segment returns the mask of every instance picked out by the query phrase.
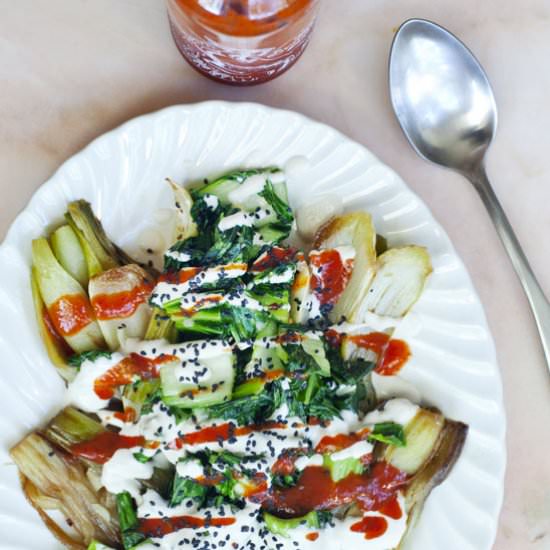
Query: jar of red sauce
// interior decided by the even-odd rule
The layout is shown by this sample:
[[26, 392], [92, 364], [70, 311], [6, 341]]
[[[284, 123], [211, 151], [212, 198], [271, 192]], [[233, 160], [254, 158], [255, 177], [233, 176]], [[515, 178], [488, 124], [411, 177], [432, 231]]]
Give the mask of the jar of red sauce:
[[315, 21], [319, 0], [167, 0], [170, 25], [175, 42], [183, 57], [197, 70], [208, 77], [224, 83], [236, 85], [253, 85], [271, 80], [290, 68], [302, 54], [308, 43]]

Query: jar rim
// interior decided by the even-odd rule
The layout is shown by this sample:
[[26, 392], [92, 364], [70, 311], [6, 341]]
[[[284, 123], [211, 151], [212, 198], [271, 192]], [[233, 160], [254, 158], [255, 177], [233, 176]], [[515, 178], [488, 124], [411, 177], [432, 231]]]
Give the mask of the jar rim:
[[213, 30], [227, 35], [243, 37], [248, 36], [256, 36], [272, 32], [281, 27], [281, 23], [288, 19], [300, 17], [304, 13], [317, 5], [319, 0], [295, 0], [289, 5], [275, 14], [270, 14], [264, 18], [252, 19], [245, 15], [237, 13], [233, 10], [228, 14], [221, 15], [213, 13], [200, 4], [197, 0], [168, 0], [168, 6], [169, 14], [177, 17], [176, 9], [182, 16], [195, 16], [199, 23]]

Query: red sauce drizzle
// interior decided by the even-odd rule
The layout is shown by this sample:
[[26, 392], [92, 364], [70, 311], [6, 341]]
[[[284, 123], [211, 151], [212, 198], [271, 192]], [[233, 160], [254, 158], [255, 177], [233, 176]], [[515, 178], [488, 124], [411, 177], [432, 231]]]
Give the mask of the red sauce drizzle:
[[397, 374], [406, 363], [411, 355], [410, 349], [405, 341], [398, 339], [390, 339], [389, 335], [379, 332], [374, 332], [367, 334], [350, 336], [350, 340], [356, 345], [363, 348], [371, 350], [379, 356], [378, 363], [375, 370], [377, 374], [388, 376]]
[[375, 370], [378, 374], [388, 376], [397, 374], [406, 363], [410, 357], [411, 353], [408, 345], [405, 341], [398, 339], [392, 339], [389, 342], [378, 365]]
[[267, 422], [260, 425], [237, 427], [232, 423], [227, 423], [216, 426], [212, 426], [193, 432], [187, 434], [175, 440], [175, 445], [177, 449], [182, 448], [184, 444], [191, 445], [219, 441], [224, 441], [234, 437], [246, 435], [254, 431], [261, 431], [286, 428], [286, 424], [275, 422]]
[[188, 308], [183, 308], [180, 310], [180, 314], [187, 317], [194, 315], [196, 312], [204, 306], [211, 304], [216, 304], [224, 298], [220, 295], [211, 295], [199, 300], [194, 303], [192, 307]]
[[307, 424], [311, 426], [319, 425], [322, 427], [326, 427], [329, 423], [328, 421], [320, 419], [319, 417], [313, 416], [309, 416], [308, 419]]
[[297, 270], [294, 280], [292, 284], [292, 294], [296, 294], [303, 288], [308, 284], [309, 278], [307, 274]]
[[281, 334], [276, 338], [276, 342], [282, 344], [294, 343], [298, 343], [302, 341], [304, 337], [299, 333], [291, 330]]
[[289, 448], [282, 451], [274, 463], [271, 468], [272, 473], [276, 475], [289, 475], [293, 473], [295, 469], [295, 463], [297, 459], [305, 453], [307, 454], [307, 449], [295, 448]]
[[[257, 472], [250, 478], [246, 478], [237, 473], [233, 473], [234, 477], [239, 478], [243, 486], [243, 497], [248, 498], [259, 494], [264, 493], [268, 490], [267, 477], [263, 472]], [[214, 474], [206, 476], [201, 476], [195, 479], [198, 483], [204, 486], [214, 486], [218, 485], [224, 481], [224, 476], [221, 474]]]
[[333, 347], [338, 347], [341, 345], [344, 334], [333, 329], [327, 329], [324, 334], [325, 337], [329, 345]]
[[315, 532], [311, 532], [311, 533], [306, 534], [305, 538], [308, 540], [313, 542], [317, 540], [319, 536], [319, 533]]
[[236, 519], [232, 517], [222, 517], [209, 519], [185, 515], [169, 518], [156, 518], [140, 519], [138, 530], [148, 537], [161, 537], [165, 535], [181, 529], [188, 528], [219, 527], [231, 525], [235, 523]]
[[252, 264], [251, 271], [260, 272], [273, 268], [282, 263], [287, 263], [295, 257], [297, 251], [293, 248], [273, 247], [265, 253]]
[[196, 276], [201, 270], [200, 268], [196, 267], [187, 267], [189, 268], [184, 268], [179, 271], [171, 271], [160, 275], [158, 281], [161, 282], [167, 282], [173, 284], [182, 284], [186, 282]]
[[383, 504], [383, 506], [379, 510], [380, 513], [393, 519], [397, 520], [401, 518], [403, 514], [396, 495], [395, 497]]
[[119, 435], [117, 432], [106, 431], [99, 434], [90, 440], [75, 444], [71, 446], [70, 451], [72, 454], [89, 460], [96, 463], [103, 464], [111, 458], [118, 449], [128, 449], [137, 446], [141, 446], [145, 445], [145, 439], [141, 436], [132, 437]]
[[338, 434], [334, 436], [324, 436], [315, 448], [316, 453], [324, 454], [325, 453], [331, 453], [342, 450], [356, 443], [362, 439], [358, 434], [351, 433], [349, 434]]
[[380, 537], [386, 532], [388, 526], [387, 519], [380, 517], [367, 516], [360, 521], [354, 524], [350, 527], [351, 531], [364, 533], [365, 539], [372, 539]]
[[356, 346], [373, 351], [375, 353], [379, 356], [383, 354], [390, 340], [390, 336], [388, 334], [380, 332], [370, 332], [372, 333], [349, 336], [350, 341], [354, 343]]
[[266, 381], [266, 380], [270, 381], [278, 379], [285, 376], [285, 371], [280, 369], [272, 369], [274, 370], [269, 370], [262, 373], [261, 376], [255, 377], [248, 380], [247, 383], [257, 381]]
[[274, 380], [282, 377], [285, 375], [285, 371], [281, 369], [272, 369], [274, 370], [269, 370], [264, 372], [261, 377], [261, 379], [266, 380]]
[[154, 286], [146, 281], [130, 290], [113, 293], [103, 294], [99, 294], [93, 297], [91, 302], [98, 320], [104, 320], [126, 318], [134, 314], [138, 307], [148, 299]]
[[265, 494], [268, 490], [267, 476], [260, 472], [256, 473], [252, 479], [247, 481], [243, 495], [245, 498], [249, 498], [253, 497], [253, 500], [259, 496]]
[[57, 333], [63, 336], [71, 336], [76, 334], [94, 320], [93, 312], [88, 297], [77, 294], [72, 295], [66, 295], [61, 297], [48, 308], [48, 313]]
[[363, 511], [371, 511], [380, 509], [387, 501], [395, 497], [397, 492], [408, 480], [407, 474], [383, 462], [377, 462], [368, 472], [361, 474], [351, 474], [337, 482], [333, 481], [328, 470], [319, 466], [310, 466], [304, 469], [296, 485], [289, 488], [272, 488], [261, 504], [263, 508], [285, 517], [300, 517], [314, 510], [327, 510], [355, 502]]
[[343, 262], [340, 253], [334, 249], [325, 249], [310, 253], [309, 258], [312, 269], [312, 275], [310, 284], [310, 288], [321, 304], [334, 305], [343, 292], [350, 278], [353, 267], [353, 259]]
[[112, 415], [116, 418], [124, 422], [134, 422], [136, 419], [136, 412], [134, 408], [130, 407], [126, 407], [124, 411], [125, 412], [116, 412]]
[[44, 327], [54, 344], [56, 348], [60, 351], [66, 356], [71, 356], [74, 352], [66, 342], [59, 334], [56, 330], [54, 326], [51, 318], [46, 307], [44, 305], [42, 308], [42, 319]]
[[120, 361], [94, 382], [94, 392], [102, 399], [109, 399], [113, 397], [116, 389], [118, 386], [130, 384], [134, 381], [134, 377], [137, 376], [145, 380], [158, 377], [158, 365], [168, 361], [172, 361], [176, 358], [170, 355], [166, 355], [153, 359], [146, 358], [134, 352]]

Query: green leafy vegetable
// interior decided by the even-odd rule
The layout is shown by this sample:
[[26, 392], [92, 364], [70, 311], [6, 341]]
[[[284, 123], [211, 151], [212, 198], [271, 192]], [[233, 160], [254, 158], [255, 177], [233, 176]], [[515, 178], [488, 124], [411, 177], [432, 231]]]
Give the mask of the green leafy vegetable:
[[229, 467], [222, 472], [206, 469], [205, 475], [215, 475], [216, 484], [202, 484], [197, 480], [187, 477], [183, 477], [176, 474], [174, 478], [169, 505], [172, 507], [176, 506], [186, 499], [193, 499], [199, 509], [209, 507], [217, 507], [225, 503], [227, 503], [240, 508], [244, 508], [244, 500], [234, 491], [238, 483]]
[[[267, 285], [269, 289], [274, 286], [280, 286], [288, 288], [292, 284], [296, 270], [296, 262], [292, 259], [287, 260], [277, 260], [278, 263], [272, 267], [269, 267], [261, 271], [254, 271], [254, 264], [252, 267], [252, 279], [251, 283], [255, 286], [262, 284]], [[274, 255], [273, 250], [282, 250], [279, 248], [272, 247], [265, 252], [268, 259]], [[263, 253], [260, 258], [264, 257]]]
[[235, 486], [238, 484], [232, 473], [230, 469], [226, 469], [223, 475], [223, 479], [216, 485], [216, 490], [221, 496], [225, 497], [230, 501], [234, 501], [239, 499], [235, 492]]
[[145, 333], [144, 340], [149, 340], [164, 339], [170, 342], [175, 342], [177, 338], [177, 332], [173, 322], [168, 314], [162, 309], [154, 306], [149, 324]]
[[117, 509], [123, 545], [126, 550], [128, 550], [146, 539], [145, 535], [137, 531], [139, 524], [134, 503], [132, 498], [128, 492], [125, 492], [117, 494], [116, 499]]
[[288, 322], [290, 313], [289, 298], [290, 300], [290, 290], [283, 285], [274, 285], [263, 284], [254, 286], [249, 285], [248, 291], [248, 295], [262, 306], [264, 310], [262, 316], [265, 321], [270, 316], [279, 322], [284, 323]]
[[186, 261], [176, 260], [169, 254], [165, 253], [164, 260], [164, 267], [165, 271], [177, 271], [184, 267], [198, 267], [203, 266], [202, 259], [205, 253], [212, 244], [212, 237], [209, 231], [200, 231], [198, 236], [178, 241], [169, 248], [168, 252], [176, 252], [184, 254], [189, 257]]
[[215, 197], [215, 195], [209, 195], [208, 193], [199, 195], [195, 192], [195, 199], [191, 210], [191, 214], [195, 222], [201, 229], [201, 234], [212, 232], [218, 222], [221, 215], [224, 211], [223, 207], [218, 203], [214, 208], [209, 204], [206, 198], [207, 196]]
[[169, 500], [171, 488], [174, 476], [175, 468], [171, 465], [166, 468], [162, 468], [154, 467], [152, 477], [141, 481], [144, 486], [151, 489], [160, 495], [166, 500]]
[[[159, 380], [152, 381], [141, 381], [137, 383], [140, 384], [143, 382], [151, 383], [156, 382], [154, 391], [151, 392], [147, 392], [147, 396], [145, 398], [141, 407], [141, 415], [151, 414], [154, 404], [161, 400], [162, 396], [162, 392], [160, 386]], [[138, 387], [138, 392], [141, 391]]]
[[307, 410], [308, 418], [315, 418], [322, 421], [330, 420], [336, 417], [340, 417], [340, 411], [342, 411], [341, 402], [333, 389], [330, 388], [325, 385], [322, 385], [311, 399], [307, 405]]
[[137, 527], [138, 523], [138, 519], [132, 498], [128, 492], [118, 493], [116, 498], [117, 502], [117, 509], [121, 531], [125, 531]]
[[231, 452], [227, 451], [216, 452], [214, 451], [209, 451], [208, 460], [210, 464], [226, 464], [232, 466], [240, 464], [244, 460], [246, 460], [246, 457], [243, 457]]
[[140, 379], [132, 384], [129, 384], [124, 387], [122, 399], [125, 410], [129, 408], [133, 409], [137, 420], [142, 413], [145, 414], [151, 412], [152, 405], [156, 398], [159, 394], [160, 382], [158, 379], [143, 380]]
[[236, 399], [210, 407], [206, 411], [209, 417], [229, 420], [233, 420], [239, 425], [244, 425], [261, 424], [270, 418], [283, 401], [283, 392], [280, 381], [277, 380], [266, 384], [264, 391], [260, 394]]
[[229, 307], [222, 310], [222, 319], [225, 321], [231, 336], [238, 342], [249, 340], [253, 340], [256, 336], [264, 327], [268, 321], [268, 316], [265, 312], [248, 309], [245, 307]]
[[94, 540], [89, 544], [87, 550], [114, 550], [113, 548], [105, 545], [98, 541]]
[[170, 507], [174, 507], [180, 504], [184, 499], [194, 499], [200, 508], [206, 500], [209, 487], [205, 485], [202, 485], [198, 482], [188, 477], [183, 477], [176, 474], [174, 478], [171, 493], [169, 504]]
[[97, 349], [93, 349], [82, 353], [71, 356], [68, 360], [69, 364], [74, 367], [80, 368], [83, 362], [88, 361], [95, 362], [98, 358], [102, 357], [106, 358], [110, 358], [112, 354], [110, 351]]
[[[312, 511], [302, 517], [285, 519], [277, 517], [267, 512], [262, 513], [267, 528], [274, 534], [287, 538], [290, 536], [288, 531], [296, 528], [302, 524], [305, 524], [312, 528], [321, 528], [320, 519], [317, 511]], [[323, 521], [325, 521], [326, 516], [323, 516]]]
[[317, 510], [317, 518], [318, 528], [324, 528], [328, 525], [330, 525], [334, 526], [333, 521], [333, 515], [331, 511], [327, 510]]
[[291, 474], [281, 474], [273, 475], [271, 479], [272, 486], [279, 488], [288, 488], [294, 486], [297, 482], [301, 474], [297, 469]]
[[359, 474], [363, 473], [364, 469], [365, 469], [359, 458], [355, 458], [351, 457], [343, 460], [333, 460], [329, 454], [323, 456], [323, 464], [325, 468], [329, 469], [333, 481], [337, 482], [347, 477], [352, 473]]
[[233, 399], [237, 399], [258, 394], [262, 391], [264, 387], [267, 382], [260, 378], [256, 378], [248, 381], [241, 384], [236, 387], [233, 393]]
[[177, 330], [185, 334], [189, 334], [193, 337], [198, 334], [203, 336], [220, 337], [225, 337], [228, 332], [228, 327], [223, 321], [223, 314], [224, 308], [219, 306], [196, 310], [191, 313], [187, 313], [183, 314], [179, 313], [179, 304], [174, 308], [176, 312], [171, 317]]
[[289, 389], [285, 391], [285, 396], [286, 402], [289, 408], [289, 414], [297, 416], [306, 421], [313, 418], [323, 421], [327, 421], [340, 416], [340, 412], [344, 407], [345, 401], [340, 398], [336, 393], [336, 387], [330, 379], [326, 379], [315, 375], [304, 378], [299, 378], [291, 379], [289, 383]]
[[[237, 288], [226, 291], [238, 305], [225, 304], [212, 306], [207, 304], [203, 307], [198, 307], [193, 310], [181, 312], [181, 299], [163, 305], [176, 327], [183, 334], [208, 336], [223, 338], [233, 338], [239, 342], [252, 340], [265, 330], [273, 320], [273, 316], [269, 308], [261, 309], [249, 309], [249, 305], [254, 298], [249, 292], [241, 288]], [[200, 294], [197, 303], [201, 301]]]
[[278, 226], [280, 229], [289, 231], [294, 220], [294, 217], [290, 208], [287, 203], [282, 200], [276, 193], [272, 183], [268, 180], [267, 180], [263, 190], [259, 193], [274, 210], [278, 219]]
[[190, 409], [181, 408], [176, 406], [168, 406], [170, 414], [174, 417], [176, 424], [178, 424], [187, 419], [191, 418], [194, 412]]
[[153, 456], [148, 456], [140, 452], [135, 452], [134, 454], [133, 452], [133, 457], [138, 461], [142, 463], [146, 463], [152, 460], [153, 458]]
[[[227, 400], [231, 397], [235, 373], [234, 368], [234, 356], [229, 348], [225, 348], [212, 356], [197, 359], [197, 363], [189, 363], [183, 368], [178, 361], [165, 364], [160, 370], [163, 403], [177, 408], [188, 409], [207, 407]], [[208, 382], [199, 381], [195, 374], [198, 368], [204, 369], [204, 373], [209, 373]]]
[[260, 253], [260, 246], [253, 244], [254, 236], [255, 231], [253, 227], [245, 226], [236, 226], [222, 232], [217, 227], [214, 233], [214, 241], [212, 246], [205, 254], [201, 262], [204, 265], [219, 265], [233, 263], [247, 263], [255, 258]]
[[391, 422], [385, 422], [381, 423], [377, 423], [369, 435], [369, 440], [374, 440], [398, 447], [402, 447], [406, 446], [406, 440], [403, 426], [399, 424]]
[[280, 172], [280, 169], [275, 167], [269, 167], [265, 168], [240, 170], [234, 170], [222, 175], [211, 182], [203, 186], [193, 190], [193, 196], [196, 197], [204, 196], [206, 194], [212, 194], [218, 197], [223, 204], [227, 204], [229, 200], [228, 196], [230, 192], [236, 189], [250, 177], [256, 175], [265, 174], [269, 175], [275, 173]]
[[342, 408], [350, 409], [356, 412], [367, 412], [371, 410], [376, 406], [377, 400], [372, 382], [372, 378], [371, 374], [376, 365], [374, 362], [361, 359], [357, 359], [343, 360], [339, 349], [328, 346], [327, 351], [327, 356], [331, 366], [331, 373], [335, 381], [338, 385], [355, 386], [354, 390], [346, 395], [342, 396]]

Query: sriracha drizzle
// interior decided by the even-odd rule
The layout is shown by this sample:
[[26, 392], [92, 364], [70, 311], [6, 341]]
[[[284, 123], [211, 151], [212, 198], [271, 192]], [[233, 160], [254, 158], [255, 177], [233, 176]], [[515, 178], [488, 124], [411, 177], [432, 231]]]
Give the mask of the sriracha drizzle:
[[51, 305], [48, 309], [49, 316], [58, 334], [65, 336], [71, 336], [76, 334], [94, 320], [94, 316], [88, 298], [79, 294], [65, 295], [61, 297]]

